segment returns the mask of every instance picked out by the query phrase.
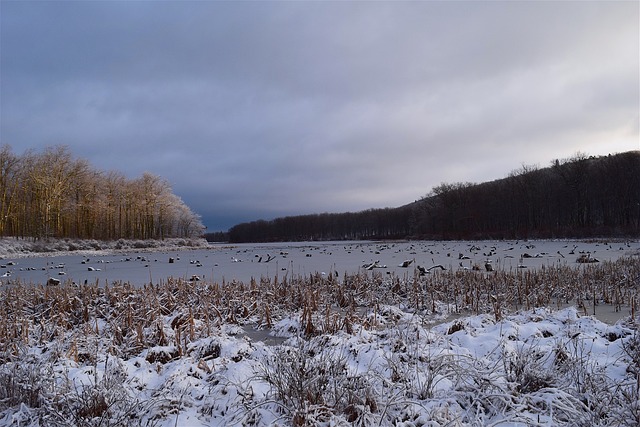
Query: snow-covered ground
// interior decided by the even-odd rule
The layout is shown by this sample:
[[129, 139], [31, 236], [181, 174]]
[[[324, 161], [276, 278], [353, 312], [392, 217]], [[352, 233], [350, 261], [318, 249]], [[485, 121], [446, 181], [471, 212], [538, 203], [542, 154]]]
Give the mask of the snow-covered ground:
[[[640, 259], [637, 242], [501, 242], [400, 242], [315, 245], [216, 247], [207, 252], [224, 251], [233, 266], [265, 266], [256, 257], [277, 254], [279, 261], [296, 256], [327, 261], [336, 253], [348, 259], [344, 266], [358, 262], [353, 274], [333, 263], [327, 269], [292, 273], [297, 267], [245, 281], [154, 279], [154, 285], [119, 283], [76, 285], [69, 280], [57, 286], [14, 282], [0, 288], [0, 426], [195, 426], [257, 425], [510, 426], [637, 426], [640, 422], [640, 339], [636, 304], [640, 299]], [[620, 320], [607, 324], [588, 314], [605, 307], [619, 314]], [[486, 271], [484, 264], [489, 258], [494, 266], [510, 260], [528, 265]], [[599, 259], [597, 263], [575, 263], [581, 251]], [[445, 269], [436, 268], [422, 275], [414, 266], [442, 265], [448, 259]], [[371, 260], [380, 266], [369, 270], [361, 267]], [[410, 267], [390, 267], [412, 259]], [[14, 258], [22, 264], [31, 258]]]
[[151, 251], [170, 250], [207, 247], [208, 243], [205, 239], [197, 238], [171, 238], [163, 240], [128, 240], [122, 239], [111, 241], [70, 239], [43, 239], [39, 240], [11, 238], [0, 238], [0, 257], [7, 258], [18, 258], [38, 256], [57, 256], [73, 254], [82, 255], [97, 255], [134, 250], [147, 252]]
[[90, 332], [51, 330], [62, 335], [56, 342], [33, 343], [16, 349], [16, 354], [6, 354], [0, 373], [3, 401], [0, 424], [17, 426], [90, 425], [218, 426], [235, 425], [399, 425], [404, 426], [487, 425], [521, 426], [538, 425], [622, 425], [635, 426], [640, 420], [638, 373], [640, 357], [640, 341], [634, 324], [624, 322], [610, 327], [590, 317], [581, 317], [574, 308], [553, 312], [539, 308], [496, 321], [491, 315], [472, 316], [433, 326], [422, 317], [382, 305], [366, 326], [356, 322], [340, 331], [304, 338], [298, 312], [277, 322], [274, 329], [289, 337], [284, 343], [273, 347], [249, 340], [237, 325], [223, 324], [202, 335], [203, 324], [195, 324], [196, 338], [177, 348], [175, 330], [168, 327], [176, 316], [165, 318], [166, 342], [127, 356], [108, 337], [109, 325], [94, 321], [84, 327]]

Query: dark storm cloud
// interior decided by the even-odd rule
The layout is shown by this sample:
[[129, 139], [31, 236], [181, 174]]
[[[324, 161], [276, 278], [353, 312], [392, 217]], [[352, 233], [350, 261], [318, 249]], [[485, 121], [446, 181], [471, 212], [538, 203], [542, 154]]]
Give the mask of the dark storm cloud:
[[480, 181], [500, 178], [523, 163], [546, 165], [551, 159], [569, 157], [577, 151], [600, 154], [638, 149], [638, 3], [632, 2], [62, 2], [1, 2], [1, 143], [10, 144], [17, 152], [61, 143], [99, 168], [120, 170], [134, 177], [147, 170], [170, 180], [176, 192], [216, 230], [240, 221], [289, 214], [351, 210], [400, 205], [419, 198], [442, 181]]

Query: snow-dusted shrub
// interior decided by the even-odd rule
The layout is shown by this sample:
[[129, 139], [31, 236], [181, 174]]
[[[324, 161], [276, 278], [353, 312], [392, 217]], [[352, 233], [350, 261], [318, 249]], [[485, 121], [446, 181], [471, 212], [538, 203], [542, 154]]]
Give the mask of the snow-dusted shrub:
[[190, 242], [187, 242], [185, 239], [179, 238], [175, 239], [172, 243], [178, 246], [191, 246]]
[[288, 416], [294, 426], [304, 426], [327, 422], [346, 421], [352, 425], [366, 425], [366, 421], [372, 419], [372, 413], [377, 412], [378, 406], [368, 378], [364, 375], [350, 374], [345, 357], [328, 350], [325, 342], [327, 337], [320, 336], [308, 341], [300, 340], [297, 347], [286, 346], [278, 347], [272, 355], [264, 360], [262, 368], [261, 379], [268, 383], [283, 412]]
[[526, 347], [522, 346], [510, 351], [503, 347], [502, 358], [506, 379], [513, 386], [513, 391], [517, 394], [523, 394], [534, 393], [542, 389], [553, 387], [556, 385], [556, 379], [551, 369], [549, 369], [552, 353], [546, 352], [542, 349], [537, 348], [539, 345], [538, 341]]
[[103, 249], [103, 246], [99, 241], [95, 240], [90, 240], [87, 242], [90, 248], [95, 250], [99, 250]]
[[24, 355], [24, 357], [20, 357], [0, 365], [0, 409], [6, 409], [24, 404], [31, 408], [39, 408], [53, 389], [54, 385], [52, 373], [53, 373], [52, 364], [45, 359], [34, 355]]
[[66, 250], [71, 251], [76, 251], [82, 249], [82, 247], [75, 242], [71, 241], [67, 243]]
[[43, 253], [54, 252], [56, 249], [47, 242], [45, 241], [36, 241], [31, 244], [26, 250], [29, 252], [34, 252]]
[[456, 358], [448, 351], [438, 345], [434, 345], [435, 340], [429, 332], [416, 325], [410, 327], [400, 326], [396, 329], [391, 331], [391, 338], [393, 345], [385, 356], [389, 372], [389, 378], [395, 386], [400, 387], [403, 391], [403, 397], [423, 401], [434, 397], [441, 383], [449, 383], [457, 374], [459, 368]]
[[632, 374], [636, 378], [640, 378], [640, 332], [636, 331], [632, 336], [622, 342], [624, 352], [629, 359], [629, 363], [628, 372]]
[[558, 370], [561, 376], [562, 388], [569, 390], [574, 397], [581, 403], [577, 409], [581, 412], [582, 423], [577, 425], [591, 426], [596, 425], [608, 425], [612, 407], [619, 405], [618, 396], [616, 392], [617, 386], [606, 374], [606, 367], [598, 365], [591, 356], [593, 342], [591, 338], [583, 337], [579, 334], [575, 334], [569, 340], [564, 343], [566, 358], [558, 363]]
[[188, 355], [192, 357], [196, 360], [207, 360], [219, 358], [221, 354], [221, 344], [218, 338], [213, 337], [209, 337], [198, 341], [198, 342], [190, 344], [187, 351]]
[[165, 364], [180, 357], [180, 353], [179, 349], [175, 346], [158, 346], [147, 349], [145, 359], [150, 363], [154, 363]]
[[141, 240], [134, 240], [130, 242], [130, 245], [132, 248], [139, 249], [152, 247], [149, 243], [149, 242]]
[[636, 426], [640, 425], [640, 333], [636, 330], [634, 334], [623, 341], [622, 344], [623, 350], [628, 360], [627, 372], [630, 378], [619, 386], [619, 394], [621, 403], [615, 412], [614, 416], [622, 426]]
[[139, 401], [132, 393], [126, 385], [127, 375], [119, 359], [107, 359], [104, 363], [105, 367], [102, 373], [97, 365], [92, 366], [93, 375], [80, 375], [74, 378], [66, 378], [56, 391], [56, 397], [49, 404], [44, 424], [53, 427], [67, 427], [70, 422], [77, 427], [145, 426], [149, 427], [155, 424], [155, 420], [145, 419], [145, 415], [155, 404], [154, 400]]

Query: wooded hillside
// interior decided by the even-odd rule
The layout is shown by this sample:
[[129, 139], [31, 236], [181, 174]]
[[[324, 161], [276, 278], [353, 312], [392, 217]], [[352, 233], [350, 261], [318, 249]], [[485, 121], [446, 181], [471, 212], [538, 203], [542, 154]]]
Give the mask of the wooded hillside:
[[192, 237], [201, 235], [204, 228], [199, 217], [174, 194], [169, 184], [160, 177], [147, 173], [137, 179], [128, 179], [119, 172], [104, 172], [93, 169], [85, 160], [74, 158], [66, 147], [50, 147], [39, 153], [29, 151], [23, 155], [15, 155], [9, 145], [0, 147], [0, 237], [10, 236], [35, 239], [51, 237], [110, 240], [115, 239], [161, 239], [167, 237]]
[[512, 172], [506, 178], [479, 184], [458, 182], [440, 184], [419, 201], [397, 208], [373, 209], [361, 212], [296, 216], [238, 224], [229, 230], [228, 237], [230, 242], [256, 242], [275, 241], [412, 238], [435, 239], [540, 238], [607, 236], [640, 236], [640, 150], [596, 158], [578, 154], [568, 159], [552, 161], [549, 167], [524, 166]]

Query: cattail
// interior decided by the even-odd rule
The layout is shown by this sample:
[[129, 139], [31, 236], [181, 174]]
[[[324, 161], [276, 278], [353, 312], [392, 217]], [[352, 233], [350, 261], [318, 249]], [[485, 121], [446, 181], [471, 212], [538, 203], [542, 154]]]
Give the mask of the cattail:
[[265, 306], [265, 317], [266, 325], [268, 328], [272, 328], [272, 322], [269, 305], [267, 303]]
[[189, 307], [189, 335], [190, 341], [194, 341], [195, 339], [195, 322], [193, 317], [193, 313], [191, 307]]

